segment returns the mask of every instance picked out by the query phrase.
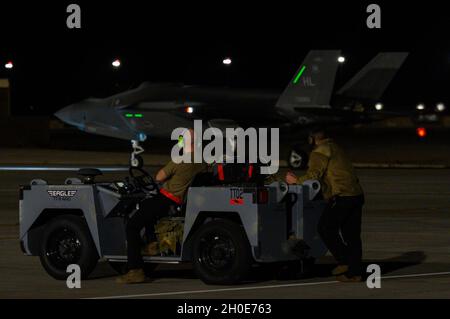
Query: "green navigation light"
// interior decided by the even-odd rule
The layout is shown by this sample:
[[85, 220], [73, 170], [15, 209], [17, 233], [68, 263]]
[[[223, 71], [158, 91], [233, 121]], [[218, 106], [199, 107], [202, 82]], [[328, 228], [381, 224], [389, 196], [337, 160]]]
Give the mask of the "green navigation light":
[[125, 117], [130, 118], [134, 118], [132, 117], [139, 118], [143, 118], [143, 114], [139, 113], [134, 114], [132, 113], [125, 113], [125, 115], [124, 113]]
[[297, 84], [298, 81], [301, 76], [306, 68], [306, 66], [302, 66], [302, 67], [296, 76], [293, 82], [295, 84]]

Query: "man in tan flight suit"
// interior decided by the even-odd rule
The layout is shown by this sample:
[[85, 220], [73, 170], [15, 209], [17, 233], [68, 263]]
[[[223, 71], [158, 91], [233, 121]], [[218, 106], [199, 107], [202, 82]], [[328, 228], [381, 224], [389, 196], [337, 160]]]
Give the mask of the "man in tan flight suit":
[[323, 212], [318, 225], [318, 231], [323, 241], [339, 264], [332, 272], [340, 282], [356, 282], [361, 281], [361, 261], [362, 257], [361, 224], [362, 207], [364, 203], [363, 191], [350, 161], [346, 156], [341, 148], [331, 140], [323, 129], [316, 129], [311, 132], [308, 142], [313, 146], [308, 165], [308, 169], [305, 175], [298, 177], [292, 172], [287, 172], [286, 179], [287, 184], [300, 184], [309, 179], [315, 179], [321, 182], [323, 197], [328, 203], [327, 209]]
[[[155, 225], [160, 218], [168, 215], [170, 206], [176, 204], [180, 205], [184, 202], [187, 191], [195, 176], [199, 173], [207, 170], [207, 165], [204, 163], [182, 163], [176, 164], [172, 160], [158, 172], [156, 176], [156, 182], [164, 183], [157, 196], [143, 200], [139, 205], [139, 209], [135, 213], [128, 221], [126, 226], [128, 265], [129, 272], [118, 278], [117, 282], [126, 284], [133, 283], [140, 283], [145, 281], [145, 276], [143, 268], [144, 264], [141, 249], [142, 243], [141, 232], [143, 228], [149, 225]], [[183, 146], [184, 152], [193, 153], [195, 136], [193, 130], [189, 130], [190, 138], [186, 139], [192, 141], [187, 145]], [[154, 229], [151, 233], [154, 237]], [[152, 242], [156, 238], [151, 238]]]

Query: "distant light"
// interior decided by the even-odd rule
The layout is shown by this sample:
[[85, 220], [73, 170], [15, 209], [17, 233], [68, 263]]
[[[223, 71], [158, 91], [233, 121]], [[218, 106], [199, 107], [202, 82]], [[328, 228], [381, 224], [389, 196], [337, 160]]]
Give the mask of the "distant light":
[[121, 66], [121, 63], [119, 59], [117, 59], [113, 61], [112, 64], [113, 67], [117, 68]]
[[194, 112], [194, 108], [192, 107], [186, 107], [185, 110], [186, 113], [192, 114]]
[[5, 65], [5, 68], [10, 69], [14, 68], [13, 67], [13, 65], [12, 61], [8, 61]]
[[134, 115], [136, 119], [137, 118], [142, 118], [143, 116], [143, 114], [139, 113], [138, 113]]
[[418, 110], [424, 110], [425, 109], [425, 105], [421, 103], [417, 105], [416, 108]]
[[437, 111], [441, 112], [445, 110], [446, 108], [444, 104], [442, 103], [438, 103], [436, 106]]
[[345, 57], [341, 56], [339, 56], [337, 60], [339, 63], [344, 63], [345, 61]]
[[223, 60], [223, 64], [226, 65], [231, 65], [232, 61], [231, 58], [226, 58]]
[[418, 128], [417, 128], [416, 132], [419, 137], [422, 138], [426, 137], [427, 133], [426, 129], [424, 127], [420, 127]]
[[381, 111], [384, 107], [382, 103], [377, 103], [376, 105], [375, 103], [375, 108], [377, 111]]
[[147, 138], [147, 135], [145, 133], [141, 132], [138, 134], [138, 139], [140, 142], [144, 142]]
[[126, 112], [125, 117], [129, 118], [133, 117], [133, 114], [131, 113], [127, 113]]

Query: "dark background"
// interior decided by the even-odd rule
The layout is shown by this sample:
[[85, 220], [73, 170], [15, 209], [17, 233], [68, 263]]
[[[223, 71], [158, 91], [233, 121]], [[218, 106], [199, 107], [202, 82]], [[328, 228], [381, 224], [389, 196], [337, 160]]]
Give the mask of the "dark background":
[[[387, 50], [412, 52], [382, 100], [389, 109], [413, 109], [419, 101], [433, 106], [437, 102], [450, 102], [448, 86], [450, 75], [449, 13], [444, 1], [413, 2], [409, 1], [280, 1], [267, 3], [259, 1], [191, 1], [187, 2], [165, 1], [26, 1], [2, 2], [0, 6], [0, 76], [11, 80], [13, 114], [49, 114], [66, 105], [90, 96], [104, 97], [138, 85], [143, 81], [164, 82], [270, 89], [281, 91], [289, 81], [310, 49], [342, 49], [347, 62], [339, 69], [336, 88], [343, 84], [378, 52]], [[366, 26], [366, 6], [373, 2], [381, 6], [382, 28], [369, 30]], [[72, 2], [80, 5], [82, 29], [69, 30], [66, 26], [66, 6]], [[112, 69], [111, 62], [119, 57], [123, 65], [117, 70]], [[233, 63], [230, 67], [224, 66], [221, 61], [228, 56], [232, 57]], [[15, 67], [9, 71], [2, 66], [10, 59]]]

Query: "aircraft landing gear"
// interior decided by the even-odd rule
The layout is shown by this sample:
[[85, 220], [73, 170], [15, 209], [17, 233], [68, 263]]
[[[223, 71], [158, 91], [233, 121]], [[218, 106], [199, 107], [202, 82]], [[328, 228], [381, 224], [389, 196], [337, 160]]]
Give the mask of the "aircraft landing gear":
[[135, 140], [131, 140], [132, 148], [133, 149], [130, 156], [130, 166], [133, 167], [142, 168], [144, 163], [142, 156], [138, 155], [144, 152], [144, 150], [142, 146], [140, 146], [139, 141]]

